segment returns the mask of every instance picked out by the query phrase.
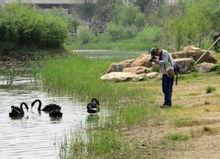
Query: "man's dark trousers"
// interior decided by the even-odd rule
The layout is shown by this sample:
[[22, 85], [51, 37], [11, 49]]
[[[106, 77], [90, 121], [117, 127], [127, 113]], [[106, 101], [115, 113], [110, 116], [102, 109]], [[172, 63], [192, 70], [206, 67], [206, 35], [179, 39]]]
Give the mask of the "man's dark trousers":
[[166, 74], [163, 74], [162, 79], [162, 89], [164, 96], [164, 105], [171, 106], [172, 104], [172, 99], [171, 101], [172, 97], [172, 90], [174, 79], [174, 78], [167, 77], [169, 76]]

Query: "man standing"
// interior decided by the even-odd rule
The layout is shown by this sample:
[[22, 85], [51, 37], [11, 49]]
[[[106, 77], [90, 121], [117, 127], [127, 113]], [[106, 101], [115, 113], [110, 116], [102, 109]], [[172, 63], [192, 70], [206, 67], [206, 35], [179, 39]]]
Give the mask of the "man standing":
[[171, 106], [172, 104], [172, 90], [174, 79], [173, 73], [174, 67], [173, 67], [174, 65], [172, 57], [166, 50], [157, 47], [153, 47], [155, 48], [152, 48], [150, 52], [151, 52], [151, 60], [149, 61], [157, 63], [160, 67], [160, 70], [162, 74], [162, 89], [164, 96], [164, 102], [162, 106], [159, 107], [163, 108], [167, 108]]

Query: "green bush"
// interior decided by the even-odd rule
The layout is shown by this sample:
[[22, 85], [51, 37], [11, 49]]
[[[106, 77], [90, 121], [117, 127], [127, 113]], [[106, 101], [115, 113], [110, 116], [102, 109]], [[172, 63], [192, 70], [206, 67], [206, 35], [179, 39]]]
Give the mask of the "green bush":
[[208, 86], [206, 89], [206, 93], [213, 93], [211, 92], [216, 91], [216, 88], [212, 86]]
[[107, 24], [106, 32], [105, 33], [109, 36], [112, 41], [122, 40], [129, 39], [135, 37], [136, 34], [138, 30], [137, 27], [133, 26], [124, 26], [116, 24], [116, 23], [111, 22]]
[[129, 27], [133, 25], [134, 25], [140, 29], [145, 25], [145, 18], [144, 14], [140, 12], [140, 10], [137, 6], [130, 4], [131, 5], [126, 5], [118, 7], [117, 9], [118, 13], [116, 17], [116, 21], [115, 21], [116, 23], [121, 25], [124, 26], [129, 26]]
[[189, 140], [190, 137], [189, 136], [177, 133], [171, 133], [173, 134], [169, 134], [165, 137], [167, 140], [176, 141], [185, 141]]
[[135, 37], [137, 32], [137, 28], [135, 26], [131, 26], [129, 27], [125, 27], [123, 30], [123, 34], [122, 39], [129, 39]]
[[88, 44], [90, 41], [92, 37], [92, 33], [90, 32], [89, 28], [84, 26], [80, 26], [79, 28], [79, 32], [78, 37], [79, 41], [83, 44]]
[[220, 71], [220, 64], [217, 64], [215, 65], [211, 68], [211, 71]]
[[110, 36], [111, 40], [114, 41], [122, 39], [123, 33], [123, 27], [112, 22], [111, 22], [107, 24], [106, 33], [106, 34]]
[[0, 51], [9, 51], [14, 48], [30, 47], [39, 48], [58, 48], [62, 46], [66, 39], [68, 35], [68, 26], [66, 22], [59, 17], [48, 14], [32, 6], [17, 4], [14, 3], [10, 4], [5, 4], [2, 8], [0, 16], [0, 44], [2, 45], [7, 44], [7, 47], [6, 47]]
[[143, 44], [153, 47], [156, 43], [156, 45], [160, 45], [159, 40], [160, 42], [161, 34], [161, 29], [158, 27], [147, 27], [141, 32], [139, 32], [136, 38], [136, 41], [139, 43], [145, 43]]

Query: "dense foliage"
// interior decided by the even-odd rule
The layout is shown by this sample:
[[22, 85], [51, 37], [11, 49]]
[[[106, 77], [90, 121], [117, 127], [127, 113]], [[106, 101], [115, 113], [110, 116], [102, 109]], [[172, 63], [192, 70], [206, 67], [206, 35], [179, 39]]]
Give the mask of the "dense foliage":
[[[89, 27], [90, 31], [84, 29], [82, 32], [86, 32], [89, 38], [86, 43], [85, 43], [83, 38], [78, 38], [74, 42], [73, 47], [77, 48], [111, 48], [128, 49], [143, 50], [148, 49], [154, 45], [158, 45], [164, 47], [179, 49], [188, 44], [192, 44], [206, 49], [213, 41], [213, 36], [216, 32], [220, 32], [219, 28], [220, 14], [220, 0], [198, 0], [176, 1], [176, 3], [167, 3], [163, 0], [151, 0], [147, 1], [141, 0], [130, 0], [126, 1], [118, 0], [98, 0], [95, 4], [91, 1], [85, 0], [85, 2], [76, 13], [83, 19], [87, 20], [89, 23]], [[85, 14], [83, 11], [90, 5], [90, 9]]]
[[34, 7], [30, 6], [15, 4], [7, 4], [2, 7], [0, 17], [0, 43], [1, 47], [0, 48], [2, 53], [15, 49], [26, 47], [39, 48], [58, 48], [62, 46], [66, 39], [68, 35], [68, 26], [66, 22], [61, 18], [59, 16], [55, 16], [42, 11]]
[[6, 4], [1, 8], [0, 21], [0, 38], [1, 52], [24, 47], [39, 48], [55, 48], [63, 46], [64, 43], [67, 48], [106, 49], [146, 50], [156, 45], [170, 49], [179, 49], [188, 44], [192, 44], [206, 49], [213, 41], [213, 35], [220, 32], [220, 0], [197, 0], [177, 1], [171, 4], [167, 3], [163, 0], [126, 0], [99, 0], [95, 3], [91, 0], [84, 0], [83, 4], [75, 6], [73, 14], [68, 14], [65, 9], [58, 8], [45, 12], [32, 6], [13, 4]]

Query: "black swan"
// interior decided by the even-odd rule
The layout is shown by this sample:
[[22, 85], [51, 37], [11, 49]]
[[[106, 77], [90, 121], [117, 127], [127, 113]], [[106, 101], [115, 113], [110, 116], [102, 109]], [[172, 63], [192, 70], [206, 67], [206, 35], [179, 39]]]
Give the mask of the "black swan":
[[61, 111], [57, 109], [53, 109], [49, 114], [50, 117], [55, 118], [61, 118], [63, 114], [64, 113], [60, 112]]
[[25, 102], [22, 102], [20, 105], [20, 109], [19, 107], [11, 106], [11, 112], [9, 113], [9, 117], [13, 118], [22, 117], [24, 116], [23, 104], [28, 112], [29, 107], [28, 106]]
[[99, 104], [99, 103], [98, 99], [94, 98], [93, 98], [90, 103], [87, 104], [87, 112], [90, 113], [96, 113], [100, 111]]
[[[42, 111], [47, 112], [51, 112], [53, 110], [59, 110], [60, 112], [61, 108], [59, 105], [55, 104], [49, 104], [45, 106], [42, 110]], [[40, 113], [42, 104], [41, 100], [37, 99], [38, 100], [33, 101], [31, 105], [31, 107], [32, 109], [36, 102], [38, 102], [39, 103], [38, 110]]]

